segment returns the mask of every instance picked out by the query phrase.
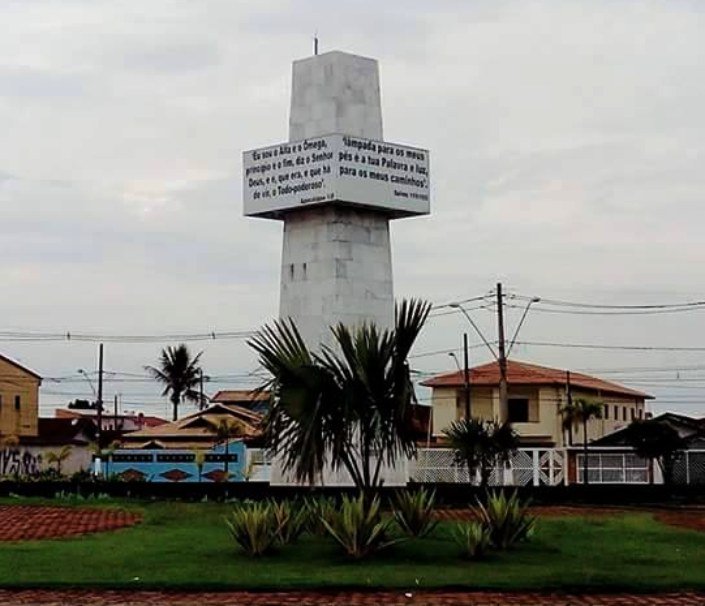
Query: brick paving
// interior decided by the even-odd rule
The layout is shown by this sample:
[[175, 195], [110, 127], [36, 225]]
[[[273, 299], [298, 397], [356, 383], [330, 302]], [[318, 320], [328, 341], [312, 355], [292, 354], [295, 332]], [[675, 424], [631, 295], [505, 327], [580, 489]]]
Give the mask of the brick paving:
[[590, 594], [586, 595], [530, 593], [456, 592], [422, 592], [406, 593], [402, 591], [313, 593], [307, 592], [256, 593], [250, 592], [210, 593], [176, 593], [141, 591], [103, 591], [99, 592], [75, 590], [56, 591], [52, 590], [24, 590], [18, 591], [0, 590], [0, 606], [191, 606], [264, 606], [275, 605], [316, 606], [320, 605], [339, 606], [462, 606], [701, 606], [705, 604], [705, 594], [694, 593], [634, 594]]
[[0, 541], [17, 541], [59, 538], [98, 532], [103, 532], [134, 525], [141, 521], [141, 514], [113, 508], [89, 508], [9, 505], [0, 507]]

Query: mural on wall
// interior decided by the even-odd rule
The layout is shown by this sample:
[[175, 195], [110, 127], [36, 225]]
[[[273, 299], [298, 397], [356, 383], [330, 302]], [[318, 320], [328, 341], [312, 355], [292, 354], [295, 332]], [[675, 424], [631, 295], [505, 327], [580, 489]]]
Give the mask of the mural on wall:
[[0, 476], [32, 476], [40, 473], [42, 465], [42, 458], [41, 454], [35, 454], [29, 450], [17, 447], [5, 447], [0, 450]]
[[193, 482], [240, 482], [248, 480], [248, 471], [246, 467], [246, 448], [242, 442], [230, 442], [227, 455], [222, 444], [203, 454], [203, 460], [199, 463], [194, 451], [174, 449], [116, 450], [111, 456], [110, 474], [114, 474], [126, 481], [140, 481], [170, 483]]

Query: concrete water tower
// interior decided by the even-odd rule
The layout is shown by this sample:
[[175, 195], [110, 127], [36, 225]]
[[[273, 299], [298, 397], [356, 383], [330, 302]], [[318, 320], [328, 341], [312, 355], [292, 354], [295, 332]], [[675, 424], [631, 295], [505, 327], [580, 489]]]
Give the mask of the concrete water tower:
[[293, 319], [310, 348], [332, 340], [329, 327], [340, 322], [351, 325], [372, 321], [383, 327], [392, 327], [394, 304], [389, 223], [390, 219], [428, 214], [430, 210], [429, 155], [427, 150], [385, 142], [383, 136], [378, 65], [376, 60], [334, 51], [294, 62], [289, 127], [289, 142], [244, 152], [244, 215], [279, 220], [284, 222], [280, 301], [280, 317]]

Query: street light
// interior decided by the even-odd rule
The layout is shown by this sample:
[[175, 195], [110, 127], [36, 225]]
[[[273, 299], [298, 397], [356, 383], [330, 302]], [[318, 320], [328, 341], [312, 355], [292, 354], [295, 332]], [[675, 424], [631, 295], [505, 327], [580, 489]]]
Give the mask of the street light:
[[462, 370], [458, 359], [455, 353], [454, 352], [450, 352], [449, 351], [448, 356], [451, 357], [454, 361], [459, 372], [460, 371]]
[[462, 305], [462, 304], [458, 302], [454, 302], [447, 305], [451, 308], [460, 310], [469, 322], [473, 328], [480, 337], [483, 342], [488, 348], [497, 361], [498, 357], [494, 350], [479, 328]]
[[510, 342], [507, 353], [507, 358], [511, 352], [514, 345], [519, 332], [523, 324], [529, 310], [532, 304], [537, 303], [541, 301], [540, 297], [532, 297], [527, 304], [524, 310], [521, 318], [516, 328], [513, 336]]
[[84, 377], [87, 381], [92, 391], [94, 398], [97, 396], [95, 388], [92, 381], [91, 380], [89, 374], [83, 369], [78, 369], [77, 372]]

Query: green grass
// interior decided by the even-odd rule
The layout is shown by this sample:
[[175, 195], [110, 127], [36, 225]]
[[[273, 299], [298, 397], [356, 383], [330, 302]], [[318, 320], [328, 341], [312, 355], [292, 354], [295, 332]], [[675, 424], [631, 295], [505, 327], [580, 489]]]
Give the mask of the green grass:
[[307, 537], [271, 556], [253, 560], [240, 554], [221, 521], [230, 508], [224, 504], [140, 503], [118, 502], [120, 506], [142, 509], [145, 523], [129, 529], [72, 539], [0, 544], [0, 586], [68, 586], [208, 588], [213, 589], [238, 588], [256, 589], [369, 587], [402, 588], [463, 587], [494, 589], [636, 590], [705, 589], [705, 534], [664, 526], [644, 512], [607, 517], [541, 518], [533, 539], [515, 550], [501, 554], [493, 553], [485, 561], [464, 561], [449, 535], [450, 523], [441, 524], [430, 538], [405, 542], [365, 562], [352, 562], [343, 557], [332, 540]]

